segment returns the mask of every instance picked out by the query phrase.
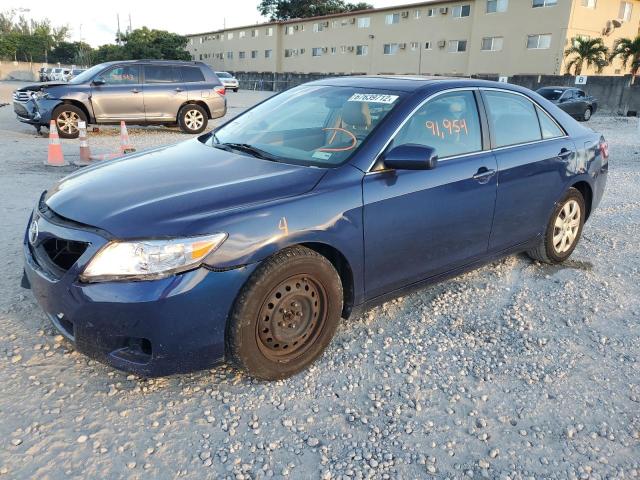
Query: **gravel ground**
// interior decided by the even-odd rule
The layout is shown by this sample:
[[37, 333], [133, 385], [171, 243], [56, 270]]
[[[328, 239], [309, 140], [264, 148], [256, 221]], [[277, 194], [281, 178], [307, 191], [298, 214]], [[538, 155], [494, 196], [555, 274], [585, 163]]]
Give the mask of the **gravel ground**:
[[[523, 256], [513, 256], [382, 306], [343, 324], [321, 361], [294, 378], [274, 383], [257, 382], [226, 367], [191, 374], [148, 380], [116, 371], [77, 354], [52, 328], [30, 294], [19, 287], [22, 266], [21, 240], [28, 214], [40, 192], [73, 168], [54, 169], [43, 166], [47, 140], [14, 120], [11, 106], [0, 108], [2, 226], [0, 238], [6, 260], [0, 267], [0, 428], [0, 478], [283, 478], [596, 478], [640, 478], [640, 138], [636, 119], [595, 116], [589, 126], [604, 133], [610, 143], [611, 163], [606, 197], [586, 226], [581, 242], [568, 263], [554, 267], [534, 263]], [[137, 148], [182, 141], [186, 136], [168, 128], [130, 128], [131, 139]], [[113, 128], [90, 134], [89, 142], [98, 154], [116, 148], [117, 138]], [[229, 94], [232, 114], [264, 97], [260, 92]], [[14, 84], [0, 83], [0, 102], [9, 101]], [[77, 142], [63, 141], [67, 158], [77, 154]]]

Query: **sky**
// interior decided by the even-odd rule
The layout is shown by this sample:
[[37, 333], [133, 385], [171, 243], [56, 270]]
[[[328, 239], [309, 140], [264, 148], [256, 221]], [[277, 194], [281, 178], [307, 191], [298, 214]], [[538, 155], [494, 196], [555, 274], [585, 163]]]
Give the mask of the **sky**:
[[[120, 15], [120, 24], [122, 31], [128, 26], [130, 14], [133, 29], [144, 26], [183, 34], [203, 32], [266, 21], [257, 11], [258, 0], [211, 0], [207, 2], [179, 2], [175, 4], [167, 0], [162, 0], [153, 2], [141, 0], [117, 0], [78, 2], [53, 2], [49, 0], [2, 0], [0, 10], [4, 11], [14, 9], [21, 11], [23, 15], [36, 19], [49, 18], [54, 26], [65, 25], [71, 27], [70, 41], [83, 40], [95, 47], [105, 43], [113, 43], [117, 29], [117, 15]], [[380, 7], [410, 3], [419, 0], [367, 0], [376, 7]]]

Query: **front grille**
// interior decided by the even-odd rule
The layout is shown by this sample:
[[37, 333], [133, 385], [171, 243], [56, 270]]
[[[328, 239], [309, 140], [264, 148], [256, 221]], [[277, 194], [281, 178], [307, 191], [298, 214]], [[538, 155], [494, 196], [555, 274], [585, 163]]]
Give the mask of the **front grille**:
[[38, 248], [43, 250], [51, 263], [64, 272], [70, 269], [85, 251], [88, 247], [88, 243], [82, 242], [55, 238], [51, 238], [44, 241]]
[[13, 94], [13, 99], [20, 102], [27, 102], [30, 98], [30, 92], [28, 91], [14, 91]]

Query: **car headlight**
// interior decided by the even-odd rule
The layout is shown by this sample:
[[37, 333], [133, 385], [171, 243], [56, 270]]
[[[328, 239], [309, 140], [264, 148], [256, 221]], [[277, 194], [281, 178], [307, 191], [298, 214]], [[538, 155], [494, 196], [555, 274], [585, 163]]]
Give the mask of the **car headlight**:
[[113, 241], [104, 246], [90, 261], [79, 278], [85, 282], [94, 282], [120, 280], [148, 280], [161, 278], [200, 266], [205, 258], [222, 244], [227, 237], [227, 233], [218, 233], [213, 235], [163, 240]]
[[39, 91], [35, 91], [31, 92], [31, 98], [37, 100], [45, 98], [49, 98], [49, 93], [41, 90]]

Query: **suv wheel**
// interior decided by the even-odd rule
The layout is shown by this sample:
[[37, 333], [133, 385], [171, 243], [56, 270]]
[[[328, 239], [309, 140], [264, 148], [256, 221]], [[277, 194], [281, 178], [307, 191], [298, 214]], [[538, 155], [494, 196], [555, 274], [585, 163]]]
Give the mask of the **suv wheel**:
[[589, 121], [591, 117], [592, 113], [592, 111], [591, 107], [587, 107], [583, 114], [582, 119], [584, 121]]
[[183, 132], [191, 134], [197, 134], [202, 132], [206, 128], [208, 121], [208, 116], [205, 110], [202, 106], [195, 104], [188, 104], [181, 108], [178, 114], [178, 124]]
[[70, 139], [78, 138], [79, 134], [78, 123], [80, 121], [87, 122], [87, 118], [84, 112], [79, 108], [73, 105], [67, 104], [61, 104], [54, 109], [52, 113], [52, 120], [55, 120], [58, 133], [61, 138]]

